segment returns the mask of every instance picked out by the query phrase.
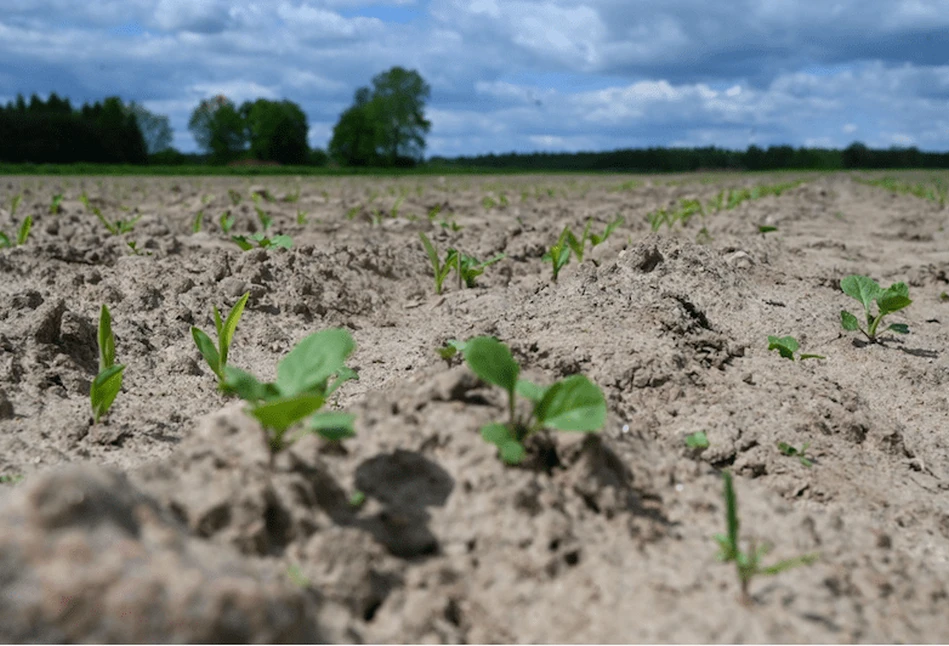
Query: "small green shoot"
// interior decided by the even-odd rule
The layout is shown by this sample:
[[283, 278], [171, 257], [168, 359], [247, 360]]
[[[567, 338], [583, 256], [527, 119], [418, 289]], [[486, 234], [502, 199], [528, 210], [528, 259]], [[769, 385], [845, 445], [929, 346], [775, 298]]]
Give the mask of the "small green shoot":
[[268, 431], [272, 449], [276, 451], [287, 445], [286, 431], [305, 418], [310, 417], [308, 427], [293, 439], [305, 433], [314, 433], [334, 442], [353, 435], [354, 415], [337, 412], [317, 412], [344, 381], [358, 378], [356, 372], [344, 364], [356, 346], [347, 330], [333, 328], [312, 334], [301, 341], [278, 363], [276, 382], [260, 382], [253, 375], [229, 365], [224, 366], [225, 379], [223, 385], [226, 392], [233, 392], [250, 405], [248, 412], [260, 422]]
[[568, 235], [572, 235], [566, 227], [555, 244], [543, 255], [542, 260], [551, 263], [552, 271], [552, 278], [553, 282], [557, 282], [560, 270], [569, 262], [571, 247], [568, 241]]
[[424, 232], [419, 232], [420, 239], [427, 254], [433, 269], [436, 294], [441, 294], [444, 281], [453, 268], [453, 263], [457, 264], [456, 258], [452, 254], [450, 250], [447, 255], [443, 264], [440, 259], [437, 251], [429, 239]]
[[15, 217], [16, 212], [22, 200], [22, 194], [14, 195], [11, 201], [10, 214], [11, 218]]
[[20, 474], [4, 474], [0, 476], [0, 484], [16, 485], [24, 479], [24, 475]]
[[444, 360], [450, 364], [452, 359], [464, 351], [465, 343], [454, 339], [447, 341], [445, 345], [437, 349], [439, 356]]
[[[769, 335], [768, 340], [769, 343], [768, 348], [769, 351], [777, 350], [782, 358], [791, 360], [795, 360], [795, 354], [799, 348], [799, 342], [792, 336], [788, 336], [780, 337]], [[824, 355], [802, 353], [798, 356], [798, 360], [815, 359], [826, 359]]]
[[49, 214], [55, 215], [61, 213], [62, 209], [61, 203], [64, 198], [64, 195], [60, 193], [53, 196], [49, 209]]
[[[582, 375], [572, 375], [545, 388], [519, 378], [520, 370], [508, 347], [493, 337], [482, 336], [471, 339], [465, 343], [462, 351], [468, 366], [482, 381], [502, 387], [508, 394], [508, 421], [504, 423], [492, 423], [481, 428], [482, 438], [496, 446], [503, 461], [509, 464], [518, 464], [526, 457], [525, 441], [530, 435], [544, 429], [584, 432], [594, 432], [601, 429], [606, 419], [606, 402], [601, 389]], [[532, 402], [532, 413], [527, 416], [517, 415], [515, 393], [519, 393]]]
[[813, 465], [813, 461], [806, 456], [806, 452], [810, 444], [808, 443], [804, 443], [799, 450], [786, 442], [779, 442], [777, 445], [778, 449], [783, 455], [791, 457], [797, 457], [802, 465], [809, 468]]
[[727, 534], [719, 534], [714, 537], [720, 547], [719, 560], [723, 562], [735, 562], [741, 589], [741, 600], [746, 605], [750, 605], [749, 583], [757, 575], [775, 575], [798, 566], [813, 564], [819, 557], [815, 554], [809, 554], [781, 561], [770, 566], [762, 566], [759, 560], [771, 550], [769, 545], [757, 546], [753, 540], [748, 551], [741, 550], [739, 534], [739, 522], [736, 498], [731, 473], [726, 469], [723, 473]]
[[483, 274], [485, 268], [503, 259], [507, 256], [502, 253], [496, 255], [488, 260], [482, 262], [473, 257], [459, 253], [454, 249], [449, 249], [445, 264], [450, 264], [450, 260], [454, 253], [454, 263], [459, 275], [459, 282], [463, 281], [465, 286], [469, 288], [475, 287], [477, 277]]
[[688, 448], [695, 450], [702, 450], [707, 449], [710, 445], [709, 441], [705, 433], [701, 431], [690, 434], [685, 437], [685, 443]]
[[366, 500], [366, 496], [364, 492], [357, 490], [350, 496], [349, 501], [350, 506], [354, 508], [358, 508], [362, 506]]
[[763, 235], [768, 233], [777, 231], [778, 227], [771, 225], [758, 225], [758, 232]]
[[307, 220], [308, 212], [298, 209], [296, 216], [296, 223], [301, 226], [307, 225]]
[[[860, 275], [850, 275], [841, 280], [840, 286], [844, 293], [861, 302], [863, 306], [867, 327], [863, 328], [855, 315], [845, 310], [841, 310], [841, 324], [844, 329], [850, 331], [859, 331], [866, 336], [871, 343], [877, 342], [878, 327], [886, 315], [903, 309], [912, 303], [908, 291], [908, 286], [902, 282], [895, 283], [885, 290], [873, 279]], [[909, 329], [906, 324], [891, 324], [885, 329], [901, 334], [909, 334]], [[879, 312], [874, 316], [871, 311], [871, 305], [875, 300]]]
[[196, 214], [193, 220], [192, 227], [192, 232], [195, 234], [200, 233], [202, 229], [203, 221], [205, 215], [204, 210], [199, 210]]
[[238, 324], [250, 294], [250, 292], [246, 292], [231, 309], [226, 318], [223, 320], [217, 306], [212, 306], [215, 326], [218, 341], [217, 348], [208, 335], [197, 327], [192, 326], [191, 331], [195, 344], [213, 372], [218, 377], [219, 383], [223, 385], [229, 350]]
[[231, 236], [231, 239], [244, 251], [248, 251], [256, 247], [266, 249], [277, 247], [288, 249], [292, 248], [292, 239], [290, 236], [281, 234], [268, 238], [264, 232], [259, 232], [248, 236]]
[[233, 206], [237, 206], [243, 201], [243, 197], [241, 193], [233, 189], [229, 189], [228, 192], [229, 199], [230, 199]]
[[135, 225], [142, 217], [142, 214], [130, 220], [119, 220], [112, 222], [106, 218], [98, 207], [92, 205], [86, 194], [82, 193], [80, 196], [80, 200], [88, 210], [92, 211], [100, 221], [112, 235], [118, 235], [128, 233], [133, 230]]
[[252, 197], [254, 204], [254, 208], [264, 232], [265, 232], [273, 225], [273, 219], [260, 206], [262, 197], [260, 193], [254, 193]]
[[90, 391], [90, 399], [95, 423], [99, 422], [100, 418], [108, 412], [122, 386], [123, 373], [125, 366], [120, 364], [115, 364], [115, 343], [111, 325], [111, 316], [107, 306], [103, 305], [101, 309], [98, 330], [99, 362], [99, 372], [92, 383]]
[[222, 213], [219, 219], [219, 224], [222, 230], [225, 234], [229, 234], [235, 224], [236, 220], [236, 216], [232, 215], [229, 210]]

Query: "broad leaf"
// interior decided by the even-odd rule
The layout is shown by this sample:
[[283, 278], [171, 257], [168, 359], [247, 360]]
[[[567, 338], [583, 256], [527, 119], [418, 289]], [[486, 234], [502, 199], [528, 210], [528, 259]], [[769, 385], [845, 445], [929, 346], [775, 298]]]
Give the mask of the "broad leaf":
[[552, 385], [546, 392], [543, 398], [536, 406], [534, 412], [537, 419], [543, 426], [568, 431], [597, 431], [605, 424], [607, 408], [605, 399], [600, 389], [583, 375], [573, 375]]
[[770, 351], [777, 349], [781, 357], [793, 360], [795, 352], [799, 349], [799, 345], [796, 339], [792, 336], [778, 337], [768, 335], [769, 344], [768, 349]]
[[322, 395], [306, 393], [287, 397], [275, 398], [253, 407], [249, 412], [264, 426], [281, 433], [297, 422], [303, 419], [320, 408], [324, 402]]
[[880, 314], [888, 314], [902, 309], [910, 305], [912, 302], [908, 295], [908, 286], [904, 283], [896, 283], [883, 292], [877, 299], [877, 303], [880, 309]]
[[497, 446], [501, 459], [508, 464], [519, 464], [523, 459], [526, 453], [522, 444], [518, 442], [509, 428], [503, 424], [494, 423], [482, 427], [481, 432], [482, 437], [487, 441]]
[[312, 334], [301, 341], [278, 363], [276, 386], [282, 395], [289, 396], [310, 391], [315, 388], [325, 389], [325, 383], [329, 377], [340, 372], [347, 358], [356, 347], [350, 333], [340, 328], [334, 328]]
[[840, 314], [842, 327], [846, 330], [851, 331], [856, 331], [860, 330], [859, 322], [855, 315], [843, 309]]
[[346, 438], [355, 436], [353, 425], [355, 419], [355, 415], [349, 413], [333, 412], [319, 412], [310, 417], [308, 428], [325, 439], [336, 442]]
[[255, 403], [273, 397], [276, 393], [272, 385], [260, 382], [252, 374], [227, 364], [224, 368], [224, 378], [221, 386], [225, 391], [236, 394], [242, 399], [251, 403]]
[[904, 324], [890, 324], [887, 329], [896, 333], [903, 334], [909, 334], [909, 329], [908, 325]]
[[484, 381], [501, 387], [513, 395], [516, 386], [520, 368], [513, 358], [508, 347], [492, 337], [482, 336], [467, 341], [463, 352], [466, 361], [473, 372]]
[[342, 366], [336, 374], [336, 379], [326, 388], [325, 395], [327, 398], [332, 394], [344, 383], [351, 380], [359, 380], [359, 376], [356, 371], [346, 366]]
[[253, 245], [246, 240], [248, 239], [244, 236], [232, 236], [231, 238], [243, 251], [247, 251], [253, 249]]
[[861, 302], [864, 306], [865, 310], [869, 311], [872, 302], [884, 292], [877, 282], [872, 279], [865, 276], [857, 275], [850, 275], [841, 280], [840, 286], [844, 293]]
[[98, 374], [92, 383], [90, 391], [90, 399], [96, 424], [102, 416], [108, 412], [122, 386], [124, 365], [117, 364], [106, 368]]
[[518, 379], [516, 386], [516, 391], [526, 398], [536, 403], [542, 400], [547, 389], [524, 379]]
[[289, 249], [292, 247], [292, 239], [289, 235], [281, 234], [273, 237], [270, 241], [270, 245]]

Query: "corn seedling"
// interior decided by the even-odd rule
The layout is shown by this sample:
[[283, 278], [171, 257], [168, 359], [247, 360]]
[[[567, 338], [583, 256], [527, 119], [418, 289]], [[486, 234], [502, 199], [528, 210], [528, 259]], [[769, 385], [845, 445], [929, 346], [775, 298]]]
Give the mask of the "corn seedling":
[[452, 254], [453, 250], [448, 250], [444, 263], [440, 259], [437, 251], [424, 232], [419, 232], [420, 239], [427, 254], [433, 269], [436, 294], [441, 294], [444, 281], [452, 270], [453, 264], [457, 264], [457, 254]]
[[234, 206], [238, 206], [242, 201], [243, 197], [241, 193], [233, 189], [228, 189], [228, 195], [233, 207]]
[[454, 264], [459, 276], [459, 289], [462, 283], [469, 288], [475, 287], [477, 277], [483, 274], [485, 268], [503, 259], [507, 256], [502, 253], [496, 255], [488, 260], [482, 262], [473, 257], [461, 253], [454, 249], [448, 249], [446, 260], [446, 264], [451, 264], [451, 260], [454, 260]]
[[[475, 337], [465, 343], [462, 350], [467, 365], [482, 381], [502, 387], [508, 393], [508, 422], [494, 423], [482, 427], [480, 431], [483, 438], [497, 447], [501, 459], [508, 464], [519, 464], [527, 454], [524, 443], [529, 436], [544, 429], [584, 432], [594, 432], [601, 429], [606, 420], [606, 402], [601, 390], [583, 375], [572, 375], [545, 388], [519, 378], [520, 367], [515, 361], [508, 347], [493, 337]], [[515, 393], [519, 393], [532, 403], [532, 411], [528, 416], [518, 415]]]
[[428, 210], [427, 215], [429, 220], [432, 221], [437, 217], [444, 207], [444, 204], [436, 204]]
[[[795, 360], [795, 354], [800, 347], [798, 341], [792, 336], [777, 337], [769, 334], [768, 339], [769, 344], [767, 349], [770, 351], [777, 350], [782, 358], [791, 360]], [[815, 359], [825, 359], [826, 357], [821, 355], [801, 353], [798, 357], [798, 360]]]
[[222, 213], [219, 219], [219, 224], [222, 230], [225, 234], [229, 234], [235, 224], [236, 220], [235, 216], [231, 215], [229, 210]]
[[[33, 222], [32, 216], [27, 216], [21, 223], [16, 235], [15, 240], [16, 246], [21, 246], [25, 244], [28, 238]], [[14, 242], [4, 233], [0, 231], [0, 248], [9, 248], [14, 246]]]
[[771, 225], [758, 225], [758, 232], [763, 235], [768, 233], [777, 231], [778, 227]]
[[[861, 302], [864, 308], [866, 328], [863, 328], [855, 315], [845, 310], [841, 310], [841, 324], [844, 329], [850, 331], [859, 331], [867, 337], [870, 342], [876, 342], [878, 328], [884, 317], [889, 314], [903, 309], [912, 303], [908, 293], [908, 286], [902, 282], [895, 283], [885, 290], [873, 279], [860, 275], [850, 275], [841, 280], [840, 286], [844, 293]], [[909, 329], [906, 324], [891, 324], [885, 329], [901, 334], [909, 334]], [[878, 311], [876, 315], [872, 314], [871, 305], [875, 300]]]
[[218, 342], [217, 347], [206, 333], [192, 325], [191, 332], [195, 344], [213, 372], [218, 377], [219, 383], [223, 385], [229, 350], [238, 324], [250, 294], [248, 291], [233, 306], [224, 320], [216, 306], [212, 306], [213, 315]]
[[307, 221], [308, 212], [298, 209], [296, 216], [296, 221], [298, 225], [302, 226], [306, 225]]
[[100, 209], [92, 204], [85, 193], [80, 194], [80, 200], [88, 210], [92, 211], [100, 221], [112, 235], [118, 235], [128, 233], [133, 230], [135, 225], [142, 217], [142, 214], [130, 220], [118, 220], [114, 222], [109, 221], [102, 213]]
[[292, 237], [283, 234], [274, 236], [270, 239], [263, 231], [246, 236], [231, 236], [231, 239], [244, 251], [248, 251], [255, 248], [267, 249], [277, 247], [288, 249], [292, 248]]
[[272, 226], [273, 220], [260, 206], [261, 200], [261, 193], [253, 193], [254, 208], [264, 232], [265, 232]]
[[193, 220], [192, 227], [192, 232], [196, 234], [202, 230], [203, 220], [205, 215], [204, 210], [199, 210], [196, 214]]
[[446, 361], [450, 365], [452, 360], [461, 353], [463, 352], [466, 343], [453, 339], [446, 341], [445, 345], [437, 349], [437, 352], [442, 359]]
[[10, 213], [11, 218], [15, 217], [16, 212], [22, 200], [22, 194], [15, 194], [11, 200]]
[[122, 386], [123, 374], [125, 366], [120, 364], [115, 364], [115, 342], [111, 324], [111, 317], [107, 306], [103, 305], [101, 309], [98, 330], [99, 362], [99, 372], [93, 381], [90, 390], [90, 399], [95, 423], [99, 422], [100, 418], [108, 412]]
[[808, 443], [804, 443], [799, 450], [786, 442], [779, 442], [777, 445], [779, 451], [784, 455], [790, 457], [797, 457], [802, 465], [809, 468], [813, 465], [813, 461], [806, 456], [806, 452], [810, 444]]
[[306, 433], [315, 433], [331, 441], [338, 441], [354, 435], [353, 425], [354, 415], [337, 412], [318, 412], [330, 396], [346, 381], [359, 378], [356, 372], [344, 364], [356, 346], [351, 335], [344, 329], [329, 329], [309, 335], [295, 346], [278, 364], [276, 382], [260, 382], [253, 375], [229, 365], [224, 367], [225, 378], [224, 385], [225, 392], [233, 392], [249, 404], [248, 412], [267, 430], [273, 450], [278, 450], [287, 445], [286, 433], [291, 427], [309, 417], [307, 427], [295, 439]]
[[49, 209], [49, 213], [55, 215], [61, 213], [62, 209], [61, 203], [64, 198], [64, 194], [55, 194], [52, 199]]
[[15, 485], [24, 479], [24, 476], [21, 474], [4, 474], [0, 476], [0, 484]]
[[781, 561], [770, 566], [762, 566], [760, 561], [771, 549], [770, 545], [759, 546], [752, 540], [748, 552], [741, 549], [739, 534], [739, 522], [736, 498], [731, 473], [726, 470], [723, 474], [727, 534], [719, 534], [714, 537], [720, 548], [719, 561], [735, 563], [741, 589], [741, 599], [744, 604], [750, 605], [749, 584], [756, 575], [775, 575], [798, 566], [812, 564], [819, 558], [815, 553]]
[[560, 270], [569, 262], [571, 249], [567, 237], [570, 233], [568, 228], [565, 228], [554, 245], [542, 256], [542, 260], [551, 263], [552, 271], [552, 278], [553, 282], [557, 282]]
[[301, 194], [301, 188], [297, 187], [295, 191], [288, 194], [283, 198], [285, 202], [290, 203], [295, 203], [299, 201]]

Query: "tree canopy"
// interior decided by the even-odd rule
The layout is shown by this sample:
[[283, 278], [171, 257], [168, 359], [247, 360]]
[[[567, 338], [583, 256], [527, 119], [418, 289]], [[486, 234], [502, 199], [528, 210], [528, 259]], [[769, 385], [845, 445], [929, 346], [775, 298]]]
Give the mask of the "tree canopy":
[[390, 166], [415, 164], [423, 158], [426, 135], [432, 126], [424, 116], [425, 101], [430, 97], [431, 88], [416, 71], [396, 66], [372, 78], [372, 88], [362, 87], [355, 93], [353, 105], [343, 112], [334, 130], [329, 146], [329, 155], [341, 163], [355, 166], [378, 165]]
[[289, 100], [275, 101], [264, 99], [258, 99], [253, 102], [245, 102], [239, 110], [244, 121], [251, 154], [256, 159], [264, 161], [272, 161], [284, 164], [304, 164], [308, 161], [309, 149], [307, 138], [309, 129], [306, 115], [297, 104]]
[[168, 116], [154, 114], [139, 103], [133, 102], [128, 105], [128, 112], [135, 117], [143, 136], [148, 154], [152, 155], [170, 149], [172, 145], [172, 130]]
[[202, 100], [192, 113], [188, 126], [200, 148], [208, 154], [213, 162], [224, 163], [235, 160], [245, 149], [247, 141], [244, 120], [233, 102], [224, 95], [218, 95], [210, 99]]

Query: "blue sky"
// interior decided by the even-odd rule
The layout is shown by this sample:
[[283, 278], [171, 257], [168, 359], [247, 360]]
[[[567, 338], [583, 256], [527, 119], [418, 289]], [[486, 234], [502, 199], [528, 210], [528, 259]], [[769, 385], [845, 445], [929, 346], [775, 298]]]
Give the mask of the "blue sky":
[[416, 70], [433, 86], [427, 114], [433, 124], [426, 153], [445, 155], [544, 150], [594, 150], [661, 145], [744, 147], [752, 143], [843, 147], [856, 139], [877, 147], [914, 145], [925, 150], [949, 150], [949, 3], [945, 0], [737, 0], [715, 3], [698, 0], [589, 0], [585, 2], [518, 0], [101, 0], [89, 4], [66, 0], [2, 0], [0, 15], [0, 103], [20, 93], [46, 95], [53, 90], [77, 103], [116, 94], [171, 118], [178, 149], [196, 150], [186, 122], [199, 100], [222, 92], [238, 102], [259, 97], [296, 100], [309, 116], [311, 145], [325, 147], [340, 113], [350, 104], [354, 91], [394, 64]]

